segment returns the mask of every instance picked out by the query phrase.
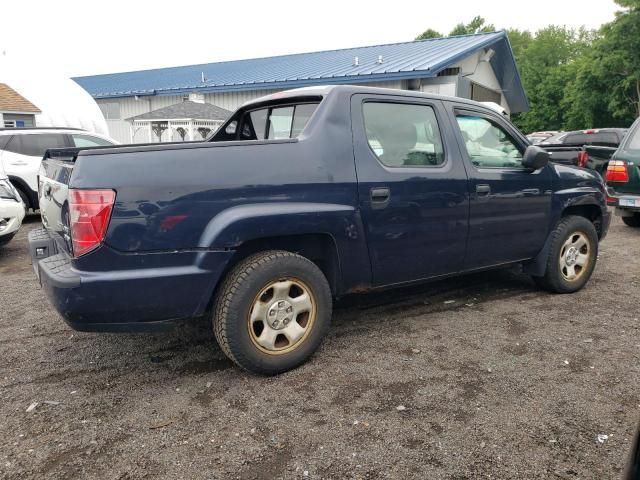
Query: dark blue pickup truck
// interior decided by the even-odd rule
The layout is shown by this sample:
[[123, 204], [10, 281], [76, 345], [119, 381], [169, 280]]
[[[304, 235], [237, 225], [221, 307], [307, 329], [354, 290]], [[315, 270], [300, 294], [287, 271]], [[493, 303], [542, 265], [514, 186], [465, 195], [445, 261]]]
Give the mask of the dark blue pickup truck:
[[43, 160], [39, 183], [43, 228], [30, 233], [29, 242], [35, 270], [53, 305], [74, 329], [85, 331], [133, 331], [160, 328], [178, 320], [209, 316], [221, 348], [237, 365], [254, 372], [275, 374], [299, 366], [318, 348], [330, 325], [333, 297], [519, 263], [543, 288], [560, 293], [577, 292], [589, 279], [595, 266], [599, 241], [605, 236], [610, 221], [602, 177], [582, 168], [548, 163], [548, 153], [528, 143], [525, 137], [501, 116], [477, 102], [404, 91], [347, 86], [295, 90], [268, 96], [242, 106], [207, 142], [50, 150]]

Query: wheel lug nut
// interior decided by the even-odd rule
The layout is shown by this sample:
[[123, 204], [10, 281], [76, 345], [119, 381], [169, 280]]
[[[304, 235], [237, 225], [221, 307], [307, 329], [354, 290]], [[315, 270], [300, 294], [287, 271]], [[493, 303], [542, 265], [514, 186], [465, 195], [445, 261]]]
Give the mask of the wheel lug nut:
[[276, 313], [276, 311], [274, 310], [270, 310], [269, 313], [270, 316], [274, 316]]
[[278, 307], [280, 308], [284, 307], [285, 303], [284, 305], [284, 301], [280, 301], [279, 303], [278, 301]]
[[292, 309], [291, 305], [290, 307], [288, 307], [286, 311], [287, 313], [291, 313], [293, 309]]
[[289, 323], [289, 319], [287, 318], [286, 317], [283, 321], [283, 324], [286, 325]]

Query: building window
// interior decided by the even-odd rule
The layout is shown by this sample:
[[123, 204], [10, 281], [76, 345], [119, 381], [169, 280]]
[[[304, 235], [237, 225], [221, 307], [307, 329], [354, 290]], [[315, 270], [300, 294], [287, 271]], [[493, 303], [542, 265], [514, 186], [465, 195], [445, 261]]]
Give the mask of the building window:
[[483, 102], [493, 102], [501, 106], [501, 93], [497, 91], [490, 89], [476, 83], [471, 83], [471, 99], [476, 101]]
[[460, 67], [451, 67], [443, 70], [437, 74], [438, 77], [447, 76], [455, 76], [460, 74]]
[[3, 116], [4, 128], [12, 128], [35, 127], [35, 116], [32, 114], [22, 114], [4, 113]]
[[121, 119], [120, 112], [120, 104], [117, 102], [99, 102], [98, 104], [102, 112], [102, 113], [106, 120], [117, 120]]

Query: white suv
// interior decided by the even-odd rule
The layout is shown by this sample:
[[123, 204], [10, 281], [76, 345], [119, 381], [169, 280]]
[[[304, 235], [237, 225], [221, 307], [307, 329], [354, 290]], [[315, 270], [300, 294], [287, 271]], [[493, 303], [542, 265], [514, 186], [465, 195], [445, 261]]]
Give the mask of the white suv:
[[40, 163], [45, 151], [50, 148], [56, 148], [109, 146], [118, 143], [113, 140], [101, 135], [77, 129], [63, 128], [8, 128], [0, 130], [0, 167], [3, 167], [6, 174], [19, 193], [27, 209], [38, 209], [37, 179]]

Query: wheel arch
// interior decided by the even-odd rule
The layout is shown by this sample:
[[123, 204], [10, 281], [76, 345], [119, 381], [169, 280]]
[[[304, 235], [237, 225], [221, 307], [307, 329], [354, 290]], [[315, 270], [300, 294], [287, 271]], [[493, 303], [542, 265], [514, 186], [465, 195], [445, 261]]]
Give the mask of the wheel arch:
[[227, 270], [247, 255], [265, 249], [279, 249], [298, 253], [316, 262], [327, 277], [335, 296], [357, 285], [369, 285], [371, 281], [371, 268], [363, 224], [359, 213], [354, 206], [335, 204], [296, 202], [268, 203], [238, 205], [222, 211], [210, 221], [200, 238], [198, 247], [208, 249], [222, 249], [234, 251], [233, 257], [227, 266]]
[[15, 188], [21, 191], [25, 195], [29, 202], [29, 204], [25, 206], [34, 210], [38, 209], [37, 193], [34, 193], [28, 185], [22, 178], [12, 175], [6, 175]]
[[549, 231], [544, 245], [535, 258], [530, 261], [523, 264], [523, 272], [535, 276], [542, 276], [546, 273], [547, 259], [551, 243], [552, 235], [557, 225], [565, 218], [569, 216], [578, 216], [583, 217], [592, 222], [596, 230], [599, 240], [602, 236], [603, 232], [603, 211], [601, 206], [594, 201], [589, 202], [572, 202], [568, 201], [564, 206]]

